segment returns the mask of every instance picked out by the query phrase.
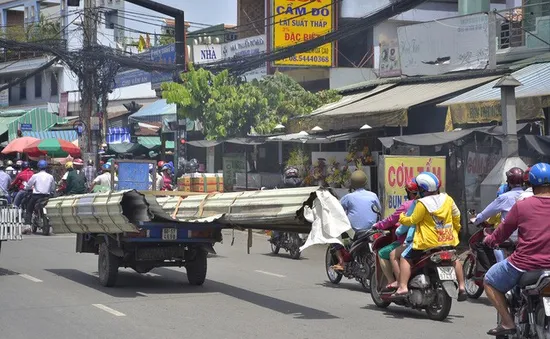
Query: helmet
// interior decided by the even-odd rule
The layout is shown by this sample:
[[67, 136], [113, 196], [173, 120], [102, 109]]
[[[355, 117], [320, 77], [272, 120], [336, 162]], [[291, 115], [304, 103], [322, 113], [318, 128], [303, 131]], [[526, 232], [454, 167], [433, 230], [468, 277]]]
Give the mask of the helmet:
[[46, 160], [41, 160], [39, 161], [38, 162], [38, 168], [42, 170], [46, 169], [48, 164]]
[[102, 169], [105, 171], [110, 171], [111, 167], [111, 164], [110, 163], [106, 163], [102, 165]]
[[94, 163], [92, 159], [89, 159], [87, 162], [87, 163], [89, 166], [93, 166]]
[[21, 160], [17, 160], [16, 163], [17, 166], [21, 166], [23, 163], [23, 161]]
[[409, 193], [417, 193], [419, 190], [419, 188], [415, 180], [415, 178], [411, 178], [406, 182], [405, 186], [405, 190]]
[[525, 184], [529, 184], [529, 176], [531, 168], [532, 167], [528, 167], [524, 172], [523, 179], [523, 183]]
[[523, 183], [523, 178], [524, 172], [521, 168], [515, 167], [513, 167], [506, 172], [507, 183], [508, 183], [510, 187], [514, 187], [521, 186]]
[[13, 161], [9, 160], [7, 162], [7, 166], [13, 166]]
[[351, 188], [356, 189], [363, 188], [366, 186], [367, 182], [368, 179], [366, 173], [361, 170], [355, 170], [351, 175]]
[[434, 174], [430, 172], [421, 172], [415, 179], [416, 182], [420, 190], [422, 190], [428, 192], [436, 192], [440, 187], [440, 181], [435, 174]]
[[29, 167], [29, 166], [28, 162], [24, 161], [20, 164], [21, 168], [25, 169]]
[[73, 162], [69, 161], [68, 160], [65, 164], [65, 168], [68, 169], [72, 169], [73, 167]]
[[165, 162], [163, 161], [158, 161], [157, 166], [157, 167], [162, 168], [165, 164]]
[[153, 164], [149, 164], [149, 170], [151, 173], [154, 169], [154, 165]]
[[82, 160], [83, 159], [78, 158], [73, 161], [74, 166], [83, 166], [84, 164]]
[[501, 185], [500, 185], [497, 191], [496, 196], [499, 197], [500, 195], [509, 191], [509, 185], [507, 184], [503, 184]]
[[285, 178], [289, 178], [298, 177], [298, 170], [294, 167], [290, 167], [285, 170], [284, 175]]
[[542, 186], [550, 186], [550, 164], [546, 163], [538, 163], [531, 167], [529, 175], [529, 181], [533, 187]]

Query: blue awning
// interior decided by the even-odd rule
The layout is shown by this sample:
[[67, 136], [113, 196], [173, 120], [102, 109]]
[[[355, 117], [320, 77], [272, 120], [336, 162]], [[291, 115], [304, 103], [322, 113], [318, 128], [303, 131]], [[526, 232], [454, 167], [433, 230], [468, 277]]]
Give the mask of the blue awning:
[[42, 140], [43, 139], [55, 138], [56, 139], [66, 140], [72, 142], [78, 139], [78, 136], [75, 130], [55, 130], [53, 131], [22, 131], [23, 136], [27, 136], [37, 138]]
[[149, 105], [141, 109], [137, 112], [129, 116], [130, 120], [141, 122], [162, 122], [165, 118], [175, 119], [177, 112], [176, 104], [168, 104], [166, 99], [160, 99]]

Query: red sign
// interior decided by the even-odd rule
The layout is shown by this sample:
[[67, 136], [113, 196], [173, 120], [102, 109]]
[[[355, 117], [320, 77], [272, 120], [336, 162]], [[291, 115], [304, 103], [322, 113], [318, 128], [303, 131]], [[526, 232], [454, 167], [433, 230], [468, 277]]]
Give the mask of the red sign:
[[58, 114], [61, 117], [66, 117], [68, 114], [68, 101], [69, 93], [67, 92], [64, 92], [60, 93], [59, 103]]

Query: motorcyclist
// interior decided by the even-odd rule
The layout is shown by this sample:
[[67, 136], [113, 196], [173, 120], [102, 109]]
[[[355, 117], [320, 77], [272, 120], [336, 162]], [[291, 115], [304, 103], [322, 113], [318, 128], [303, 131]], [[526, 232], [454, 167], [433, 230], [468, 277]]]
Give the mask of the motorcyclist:
[[160, 190], [163, 191], [169, 191], [173, 190], [171, 173], [172, 169], [171, 168], [168, 164], [164, 164], [162, 168], [161, 169], [162, 185]]
[[17, 174], [15, 169], [13, 166], [13, 161], [9, 160], [6, 163], [6, 172], [12, 179], [13, 180]]
[[[398, 290], [393, 294], [394, 298], [405, 297], [408, 293], [408, 284], [411, 274], [411, 265], [413, 261], [420, 258], [426, 250], [444, 246], [456, 247], [460, 241], [458, 235], [461, 227], [460, 220], [460, 212], [453, 199], [445, 193], [440, 192], [440, 181], [435, 174], [428, 172], [422, 172], [415, 179], [419, 189], [419, 196], [411, 215], [400, 214], [399, 222], [403, 225], [416, 227], [412, 244], [403, 253], [400, 262], [400, 273]], [[459, 286], [459, 294], [458, 301], [465, 301], [467, 297], [462, 269], [462, 265], [459, 260], [455, 260], [454, 265]]]
[[40, 160], [38, 163], [39, 172], [33, 175], [28, 182], [25, 189], [32, 189], [32, 195], [28, 203], [25, 215], [25, 220], [26, 224], [30, 224], [35, 205], [37, 201], [43, 198], [48, 197], [55, 191], [55, 181], [54, 177], [50, 174], [46, 172], [47, 166], [47, 162], [44, 160]]
[[486, 333], [497, 337], [516, 334], [515, 323], [509, 312], [505, 296], [507, 292], [517, 285], [524, 272], [550, 269], [550, 234], [548, 230], [550, 226], [550, 178], [550, 164], [544, 163], [538, 163], [531, 167], [529, 181], [533, 189], [534, 196], [517, 202], [509, 211], [503, 223], [499, 225], [495, 231], [484, 239], [484, 243], [491, 247], [502, 243], [508, 239], [512, 233], [518, 231], [519, 239], [516, 249], [508, 258], [492, 266], [486, 274], [484, 281], [485, 293], [502, 318], [499, 325]]
[[22, 162], [21, 167], [22, 171], [18, 173], [13, 181], [9, 187], [19, 189], [15, 197], [13, 205], [16, 207], [20, 207], [21, 202], [23, 198], [27, 192], [25, 191], [25, 187], [27, 183], [35, 173], [29, 168], [28, 162]]
[[[361, 170], [355, 170], [351, 176], [351, 192], [343, 197], [340, 202], [346, 213], [353, 229], [356, 233], [362, 230], [369, 229], [378, 221], [378, 216], [372, 209], [375, 205], [379, 211], [380, 209], [380, 203], [376, 194], [365, 189], [368, 179], [365, 173]], [[338, 270], [343, 270], [345, 263], [341, 245], [332, 245], [337, 249], [336, 254], [338, 260], [338, 264], [333, 266], [333, 269]]]
[[102, 173], [95, 178], [92, 183], [90, 187], [90, 191], [93, 192], [97, 185], [100, 191], [107, 191], [111, 190], [112, 177], [111, 172], [111, 164], [107, 162], [107, 163], [103, 164], [101, 170], [102, 168]]
[[[303, 185], [303, 181], [299, 176], [299, 170], [294, 167], [288, 167], [285, 171], [283, 175], [283, 188], [292, 188], [299, 187]], [[271, 240], [272, 242], [278, 240], [281, 234], [281, 232], [276, 231], [272, 231], [272, 236]]]
[[87, 190], [86, 182], [86, 178], [83, 173], [76, 169], [73, 162], [67, 162], [65, 165], [67, 171], [61, 180], [65, 182], [65, 186], [62, 192], [68, 195], [79, 194], [85, 194]]
[[531, 167], [528, 167], [524, 173], [523, 179], [524, 183], [524, 192], [520, 194], [517, 200], [519, 200], [517, 201], [523, 200], [534, 195], [532, 187], [530, 183], [529, 178]]
[[[388, 281], [387, 290], [398, 288], [396, 279], [399, 275], [399, 259], [404, 248], [401, 246], [407, 234], [403, 234], [402, 236], [398, 236], [395, 242], [384, 247], [377, 252], [380, 259], [380, 265]], [[373, 229], [388, 230], [395, 227], [398, 223], [400, 215], [408, 210], [417, 196], [418, 190], [418, 186], [412, 177], [405, 183], [405, 191], [408, 199], [391, 215], [373, 225]]]
[[5, 167], [4, 163], [1, 159], [0, 162], [0, 197], [1, 199], [5, 199], [9, 204], [11, 200], [9, 190], [9, 186], [11, 181], [11, 177], [5, 172]]

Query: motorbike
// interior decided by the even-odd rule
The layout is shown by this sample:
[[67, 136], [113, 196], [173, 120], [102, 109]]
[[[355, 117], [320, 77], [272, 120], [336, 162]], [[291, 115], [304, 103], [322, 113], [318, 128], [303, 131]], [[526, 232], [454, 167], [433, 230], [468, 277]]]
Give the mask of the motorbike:
[[33, 234], [37, 234], [39, 228], [44, 236], [48, 236], [50, 233], [50, 226], [49, 219], [46, 214], [46, 210], [45, 207], [48, 203], [49, 197], [44, 198], [40, 199], [36, 202], [33, 213], [31, 221], [31, 230]]
[[278, 254], [281, 248], [289, 252], [292, 259], [299, 259], [301, 255], [300, 247], [304, 245], [306, 238], [302, 237], [299, 233], [291, 232], [278, 232], [278, 234], [272, 231], [271, 238], [268, 240], [271, 244], [271, 250], [273, 254]]
[[[343, 255], [345, 264], [343, 271], [336, 271], [331, 267], [338, 263], [336, 253], [337, 249], [332, 246], [328, 246], [325, 257], [326, 271], [329, 281], [334, 284], [338, 284], [344, 276], [349, 279], [354, 279], [361, 283], [364, 289], [368, 292], [372, 286], [370, 280], [374, 267], [374, 254], [371, 247], [372, 240], [370, 230], [357, 231], [350, 242], [349, 237], [346, 232], [341, 236], [344, 240], [344, 248], [340, 249]], [[373, 205], [372, 209], [378, 216], [380, 220], [380, 211]]]
[[372, 248], [375, 256], [375, 264], [371, 279], [371, 297], [376, 306], [380, 308], [386, 308], [392, 303], [414, 309], [425, 310], [430, 319], [440, 321], [445, 320], [449, 314], [452, 304], [452, 299], [458, 297], [458, 284], [453, 264], [458, 257], [454, 249], [447, 247], [440, 247], [425, 251], [424, 255], [411, 267], [411, 277], [408, 284], [409, 294], [403, 298], [392, 298], [393, 291], [384, 291], [387, 281], [382, 271], [377, 253], [380, 249], [394, 241], [393, 232], [372, 230], [369, 235], [373, 240]]

